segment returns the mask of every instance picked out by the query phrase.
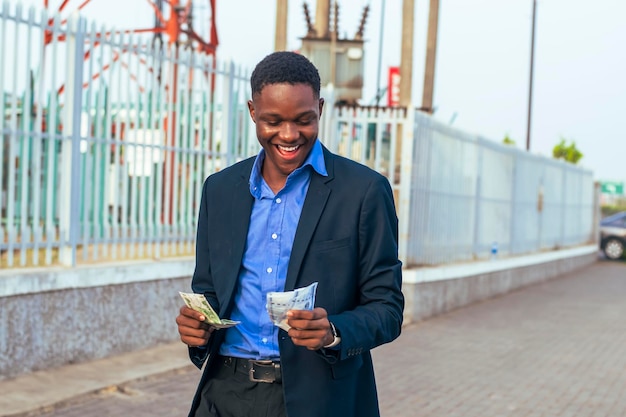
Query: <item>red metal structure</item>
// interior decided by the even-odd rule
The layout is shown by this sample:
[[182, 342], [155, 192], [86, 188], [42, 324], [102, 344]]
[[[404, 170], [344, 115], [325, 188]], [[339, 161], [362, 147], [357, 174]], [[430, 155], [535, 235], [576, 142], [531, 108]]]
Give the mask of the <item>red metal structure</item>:
[[[219, 43], [216, 25], [216, 0], [203, 0], [209, 3], [211, 10], [211, 17], [209, 38], [205, 39], [195, 31], [192, 24], [193, 18], [193, 0], [187, 0], [186, 3], [181, 0], [160, 0], [156, 3], [149, 0], [145, 0], [152, 9], [155, 15], [155, 26], [151, 28], [128, 29], [120, 32], [125, 33], [151, 33], [157, 35], [165, 35], [169, 44], [177, 43], [181, 44], [183, 40], [189, 45], [192, 45], [199, 52], [209, 55], [215, 55], [216, 49]], [[62, 14], [72, 0], [63, 0], [62, 2], [54, 12]], [[85, 0], [75, 9], [79, 11], [85, 8], [93, 0]], [[164, 17], [162, 3], [168, 4], [170, 13], [168, 17]], [[45, 41], [46, 45], [50, 43], [52, 39], [51, 31], [47, 31]], [[50, 11], [49, 0], [44, 0], [44, 6], [46, 10]], [[68, 19], [65, 19], [60, 23], [65, 24]], [[57, 40], [64, 40], [62, 36]], [[184, 34], [186, 39], [182, 39]]]
[[[203, 38], [193, 27], [193, 0], [189, 0], [185, 3], [180, 0], [156, 0], [156, 3], [149, 0], [145, 0], [155, 14], [155, 25], [151, 28], [142, 28], [128, 29], [98, 34], [98, 37], [105, 37], [114, 34], [153, 34], [155, 38], [161, 40], [164, 35], [167, 39], [168, 45], [191, 47], [201, 54], [209, 55], [215, 58], [217, 47], [219, 43], [216, 24], [216, 0], [203, 0], [209, 3], [211, 10], [211, 19], [208, 39]], [[63, 0], [56, 10], [50, 10], [49, 0], [44, 0], [44, 6], [47, 11], [62, 15], [72, 0]], [[50, 44], [54, 38], [51, 30], [45, 30], [44, 45]], [[75, 10], [80, 11], [94, 0], [84, 0]], [[169, 15], [165, 18], [163, 4], [165, 2], [169, 7]], [[91, 57], [91, 50], [87, 50], [84, 56], [86, 61]], [[119, 53], [114, 53], [113, 62], [117, 62], [120, 57]], [[56, 41], [65, 41], [65, 35], [58, 35]], [[103, 66], [102, 72], [107, 71], [112, 63]], [[91, 79], [97, 79], [102, 73], [95, 73]], [[64, 26], [67, 22], [67, 17], [59, 22]], [[61, 95], [65, 86], [61, 86], [57, 92]], [[96, 41], [92, 49], [98, 46], [100, 42]], [[50, 19], [48, 24], [52, 26], [54, 20]], [[131, 79], [135, 79], [134, 75], [130, 74]], [[123, 67], [129, 70], [123, 62]], [[88, 81], [84, 86], [88, 86]], [[129, 51], [120, 51], [124, 53]]]

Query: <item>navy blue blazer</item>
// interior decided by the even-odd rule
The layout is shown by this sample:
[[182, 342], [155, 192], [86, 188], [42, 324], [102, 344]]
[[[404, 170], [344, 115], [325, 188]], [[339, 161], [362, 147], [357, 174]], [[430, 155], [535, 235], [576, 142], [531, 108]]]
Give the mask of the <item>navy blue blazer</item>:
[[[392, 191], [387, 178], [360, 164], [334, 154], [323, 148], [328, 177], [313, 173], [297, 229], [287, 272], [285, 292], [317, 281], [316, 307], [324, 307], [341, 336], [340, 350], [336, 352], [311, 351], [294, 345], [284, 330], [278, 332], [284, 395], [288, 417], [375, 417], [380, 416], [370, 349], [399, 337], [403, 316], [404, 300], [401, 290], [401, 263], [398, 258], [398, 226]], [[204, 294], [221, 317], [229, 317], [243, 255], [253, 200], [249, 190], [249, 179], [254, 160], [254, 156], [208, 177], [204, 184], [198, 220], [195, 269], [192, 282], [192, 291]], [[223, 339], [223, 330], [212, 333], [207, 349], [190, 348], [190, 359], [200, 368], [207, 363], [192, 405], [190, 417], [195, 413], [203, 387]]]

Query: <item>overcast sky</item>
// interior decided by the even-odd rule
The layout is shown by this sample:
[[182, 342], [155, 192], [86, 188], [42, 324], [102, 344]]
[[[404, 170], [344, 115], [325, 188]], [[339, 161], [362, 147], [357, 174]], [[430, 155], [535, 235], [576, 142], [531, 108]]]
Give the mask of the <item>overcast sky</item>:
[[[574, 141], [584, 155], [580, 165], [593, 170], [598, 180], [626, 180], [626, 0], [537, 0], [535, 60], [531, 139], [531, 152], [549, 156], [561, 137]], [[434, 103], [436, 119], [498, 142], [507, 134], [516, 141], [519, 148], [525, 148], [527, 119], [532, 13], [532, 0], [441, 0]], [[230, 59], [250, 69], [261, 59], [273, 50], [276, 6], [275, 0], [217, 0], [218, 59]], [[381, 85], [387, 84], [385, 74], [389, 66], [398, 66], [400, 62], [400, 45], [402, 0], [340, 0], [340, 33], [352, 37], [356, 32], [364, 5], [370, 4], [371, 10], [365, 29], [366, 67], [363, 103], [370, 104], [375, 96], [378, 61], [382, 62], [383, 74]], [[153, 20], [148, 0], [92, 0], [83, 13], [89, 18], [119, 28], [142, 28], [150, 26]], [[414, 106], [421, 106], [428, 9], [429, 0], [416, 0], [413, 95]], [[299, 49], [300, 39], [306, 31], [302, 0], [289, 0], [288, 49]], [[386, 3], [382, 57], [378, 55], [381, 24], [381, 5]], [[65, 14], [79, 6], [84, 0], [70, 0]], [[308, 0], [311, 16], [315, 18], [315, 0]], [[21, 0], [26, 4], [43, 5], [43, 0]], [[59, 6], [63, 0], [48, 0], [52, 8]], [[208, 0], [195, 0], [194, 4], [208, 4]]]

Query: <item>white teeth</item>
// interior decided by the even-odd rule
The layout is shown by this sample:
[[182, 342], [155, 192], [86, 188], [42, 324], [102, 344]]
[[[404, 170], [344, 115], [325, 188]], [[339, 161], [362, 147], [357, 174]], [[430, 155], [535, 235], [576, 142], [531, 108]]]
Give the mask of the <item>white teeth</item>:
[[278, 145], [279, 149], [286, 152], [293, 152], [299, 148], [299, 145], [287, 147], [287, 146]]

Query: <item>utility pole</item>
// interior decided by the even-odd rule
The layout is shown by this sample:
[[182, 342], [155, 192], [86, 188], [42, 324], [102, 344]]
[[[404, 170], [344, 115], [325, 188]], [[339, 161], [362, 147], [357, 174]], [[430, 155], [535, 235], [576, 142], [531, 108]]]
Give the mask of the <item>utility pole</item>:
[[412, 97], [412, 80], [413, 58], [414, 19], [414, 0], [403, 0], [402, 17], [402, 30], [401, 49], [400, 72], [400, 81], [399, 106], [407, 107], [411, 105]]
[[529, 93], [528, 103], [527, 124], [526, 149], [528, 152], [530, 149], [531, 122], [532, 108], [533, 79], [534, 67], [534, 59], [535, 37], [535, 30], [536, 8], [536, 0], [533, 0], [532, 22], [531, 43], [530, 70]]
[[287, 46], [287, 34], [288, 0], [276, 0], [276, 21], [275, 36], [275, 40], [274, 51], [282, 51], [286, 50]]
[[382, 0], [381, 11], [380, 31], [379, 36], [379, 40], [378, 61], [377, 65], [376, 92], [375, 101], [376, 99], [376, 106], [378, 106], [382, 95], [381, 90], [380, 84], [382, 59], [382, 49], [384, 33], [384, 26], [385, 4], [385, 0]]
[[314, 25], [318, 38], [323, 39], [329, 39], [330, 34], [329, 27], [331, 0], [317, 0], [316, 5], [316, 16]]
[[438, 27], [438, 22], [439, 0], [430, 0], [428, 29], [426, 58], [424, 80], [422, 104], [422, 109], [430, 114], [433, 114], [433, 107], [434, 85], [437, 41]]
[[331, 39], [330, 48], [330, 81], [334, 87], [337, 85], [337, 51], [338, 29], [338, 5], [337, 0], [333, 0], [333, 24], [332, 29], [330, 32]]
[[[415, 112], [412, 100], [412, 80], [413, 58], [414, 18], [414, 0], [403, 0], [402, 15], [402, 28], [400, 70], [399, 96], [398, 101], [399, 106], [406, 108], [406, 113], [410, 120], [413, 120], [411, 115]], [[413, 151], [413, 127], [412, 125], [405, 129], [403, 124], [399, 124], [397, 128], [397, 133], [399, 140], [396, 146], [395, 158], [396, 166], [399, 171], [396, 177], [396, 181], [401, 184], [400, 178], [410, 178], [412, 165], [407, 162], [411, 160]], [[401, 200], [400, 190], [394, 190], [394, 199], [399, 202], [398, 206], [400, 211], [405, 212], [408, 205], [408, 200]], [[401, 236], [405, 236], [407, 232], [401, 232]], [[406, 195], [405, 191], [402, 195]]]

